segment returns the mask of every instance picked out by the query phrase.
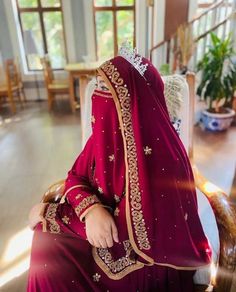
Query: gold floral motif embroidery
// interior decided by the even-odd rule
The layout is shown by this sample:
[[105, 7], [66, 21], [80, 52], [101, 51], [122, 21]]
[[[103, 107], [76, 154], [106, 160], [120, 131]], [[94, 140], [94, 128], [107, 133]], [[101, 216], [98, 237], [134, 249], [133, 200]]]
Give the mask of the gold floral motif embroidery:
[[103, 71], [108, 77], [115, 87], [116, 92], [118, 96], [119, 102], [121, 109], [121, 114], [123, 126], [125, 141], [126, 141], [125, 145], [127, 153], [127, 157], [129, 169], [129, 179], [131, 206], [131, 214], [134, 224], [135, 232], [140, 250], [148, 250], [151, 248], [149, 240], [148, 240], [146, 228], [141, 207], [142, 207], [141, 200], [141, 193], [139, 187], [139, 183], [137, 161], [137, 153], [136, 146], [134, 138], [134, 133], [132, 123], [131, 107], [130, 96], [126, 84], [124, 84], [124, 80], [120, 77], [120, 74], [112, 63], [108, 61], [104, 63], [101, 67]]
[[63, 218], [62, 216], [62, 220], [65, 224], [69, 224], [69, 217], [68, 216], [64, 216]]
[[75, 209], [76, 214], [79, 216], [81, 212], [82, 211], [86, 208], [91, 204], [98, 202], [100, 202], [97, 197], [96, 195], [92, 195], [90, 196], [89, 196], [83, 199], [80, 203]]
[[120, 211], [118, 207], [116, 207], [116, 209], [114, 211], [114, 216], [119, 216], [119, 213]]
[[129, 240], [125, 240], [124, 242], [123, 240], [123, 248], [124, 246], [125, 255], [115, 260], [114, 259], [108, 248], [97, 248], [93, 247], [92, 252], [93, 252], [93, 256], [96, 262], [101, 269], [106, 273], [109, 278], [117, 280], [122, 278], [131, 272], [138, 269], [142, 268], [144, 265], [143, 263], [139, 262], [135, 259], [135, 254], [133, 249]]
[[95, 282], [99, 282], [101, 275], [97, 273], [93, 275], [93, 281]]
[[57, 223], [55, 219], [56, 215], [56, 211], [57, 211], [58, 204], [50, 203], [52, 204], [49, 204], [45, 217], [45, 218], [49, 223], [50, 232], [53, 233], [60, 233], [60, 227], [58, 223]]
[[118, 203], [120, 202], [120, 197], [119, 196], [115, 194], [114, 197], [114, 198], [117, 204]]
[[144, 148], [145, 155], [151, 155], [152, 151], [152, 148], [151, 148], [147, 146]]
[[115, 160], [115, 155], [113, 154], [109, 156], [109, 161], [111, 162]]

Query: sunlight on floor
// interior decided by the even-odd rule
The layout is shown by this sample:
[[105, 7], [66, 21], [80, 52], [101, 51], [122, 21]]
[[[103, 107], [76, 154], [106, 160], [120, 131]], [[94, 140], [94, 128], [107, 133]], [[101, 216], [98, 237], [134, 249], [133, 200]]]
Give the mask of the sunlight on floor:
[[21, 118], [20, 117], [8, 118], [3, 119], [0, 115], [0, 126], [5, 124], [9, 124], [15, 122], [20, 122], [21, 120]]
[[3, 271], [0, 276], [0, 287], [1, 287], [16, 277], [17, 277], [24, 273], [29, 267], [30, 253], [30, 249], [33, 235], [33, 231], [26, 227], [13, 236], [9, 241], [4, 252], [0, 262]]

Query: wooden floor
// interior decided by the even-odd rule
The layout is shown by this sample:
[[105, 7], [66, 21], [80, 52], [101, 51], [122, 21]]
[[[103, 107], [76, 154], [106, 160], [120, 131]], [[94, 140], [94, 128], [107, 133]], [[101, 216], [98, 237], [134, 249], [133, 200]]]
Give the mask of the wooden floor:
[[[61, 101], [55, 109], [53, 113], [48, 113], [46, 103], [28, 103], [25, 109], [15, 116], [9, 119], [7, 113], [3, 113], [3, 118], [0, 122], [0, 202], [1, 209], [0, 216], [0, 232], [1, 236], [0, 247], [0, 254], [4, 255], [9, 240], [18, 232], [25, 229], [27, 225], [28, 213], [32, 205], [39, 201], [43, 193], [49, 185], [65, 177], [75, 159], [81, 150], [81, 143], [80, 139], [81, 135], [80, 118], [79, 113], [72, 115], [68, 104]], [[194, 132], [194, 152], [195, 162], [203, 174], [219, 186], [229, 194], [232, 190], [232, 184], [235, 174], [236, 146], [236, 127], [231, 127], [228, 132], [217, 134], [202, 131], [199, 127], [195, 127]], [[25, 290], [26, 286], [27, 272], [0, 288], [0, 291], [20, 292]], [[1, 255], [0, 262], [3, 260]]]

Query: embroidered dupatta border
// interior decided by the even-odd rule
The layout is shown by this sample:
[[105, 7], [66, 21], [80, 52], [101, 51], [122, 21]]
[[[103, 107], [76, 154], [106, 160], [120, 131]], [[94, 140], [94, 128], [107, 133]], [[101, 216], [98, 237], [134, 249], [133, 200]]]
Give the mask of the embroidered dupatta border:
[[[154, 260], [143, 252], [142, 250], [148, 250], [151, 248], [147, 233], [142, 211], [141, 194], [139, 187], [139, 183], [137, 163], [137, 157], [132, 121], [130, 99], [130, 95], [126, 85], [114, 65], [110, 62], [105, 62], [98, 70], [99, 74], [104, 78], [112, 94], [116, 107], [120, 125], [123, 138], [126, 169], [126, 216], [129, 238], [135, 252], [149, 263], [154, 264]], [[132, 227], [131, 216], [134, 223], [134, 227], [139, 247], [137, 245], [134, 239], [133, 229]], [[131, 192], [129, 195], [129, 185]], [[131, 205], [131, 213], [130, 210], [130, 203]]]
[[131, 260], [129, 257], [130, 253], [130, 250], [132, 250], [132, 245], [131, 245], [129, 240], [127, 240], [123, 242], [125, 252], [124, 256], [116, 260], [113, 259], [111, 254], [108, 250], [107, 248], [100, 248], [92, 247], [92, 254], [94, 259], [97, 264], [109, 278], [115, 280], [119, 280], [131, 272], [142, 268], [146, 265], [143, 263], [135, 260]]

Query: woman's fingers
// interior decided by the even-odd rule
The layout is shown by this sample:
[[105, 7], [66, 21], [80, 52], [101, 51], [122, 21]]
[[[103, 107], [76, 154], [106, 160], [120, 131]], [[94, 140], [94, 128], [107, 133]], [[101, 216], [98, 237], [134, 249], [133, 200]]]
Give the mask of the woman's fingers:
[[105, 238], [100, 238], [99, 241], [100, 246], [103, 248], [107, 248], [107, 244]]
[[91, 216], [86, 218], [86, 234], [89, 241], [92, 245], [98, 248], [110, 248], [114, 245], [114, 241], [118, 243], [119, 243], [118, 232], [115, 222], [111, 215], [109, 213], [109, 218], [107, 215], [104, 209], [102, 212], [101, 217], [105, 217], [103, 218], [98, 218], [96, 222], [90, 220], [92, 215]]
[[95, 247], [100, 248], [102, 247], [99, 242], [100, 241], [90, 238], [88, 238], [89, 243]]
[[106, 242], [108, 248], [109, 246], [109, 248], [113, 246], [113, 240], [111, 230], [106, 237]]
[[112, 220], [111, 224], [112, 236], [114, 240], [114, 241], [118, 243], [119, 242], [118, 233], [118, 232], [115, 222]]

